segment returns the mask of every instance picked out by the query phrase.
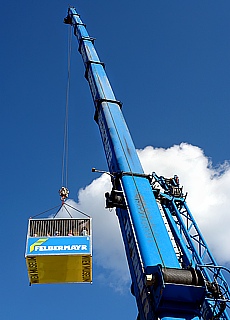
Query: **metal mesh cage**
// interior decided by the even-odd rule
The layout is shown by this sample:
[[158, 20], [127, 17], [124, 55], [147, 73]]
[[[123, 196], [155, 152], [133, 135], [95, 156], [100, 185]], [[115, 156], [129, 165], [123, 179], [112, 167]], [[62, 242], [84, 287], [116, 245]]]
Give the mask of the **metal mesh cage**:
[[73, 218], [69, 219], [30, 219], [29, 222], [29, 227], [28, 236], [31, 237], [64, 236], [85, 236], [90, 235], [91, 232], [90, 219], [76, 219]]

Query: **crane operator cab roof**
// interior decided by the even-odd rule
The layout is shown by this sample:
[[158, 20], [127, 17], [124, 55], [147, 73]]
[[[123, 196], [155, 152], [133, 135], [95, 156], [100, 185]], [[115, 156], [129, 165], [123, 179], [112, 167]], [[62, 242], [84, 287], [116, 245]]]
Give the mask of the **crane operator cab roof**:
[[92, 237], [91, 218], [83, 218], [57, 218], [29, 219], [27, 239], [26, 250], [25, 256], [30, 284], [68, 283], [92, 283]]

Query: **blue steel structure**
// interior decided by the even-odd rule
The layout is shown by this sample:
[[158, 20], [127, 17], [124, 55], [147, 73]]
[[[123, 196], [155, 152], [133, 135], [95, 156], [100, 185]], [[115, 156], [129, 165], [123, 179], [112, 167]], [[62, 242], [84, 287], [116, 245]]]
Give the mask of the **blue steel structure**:
[[90, 37], [85, 26], [75, 8], [70, 7], [64, 22], [72, 26], [79, 45], [79, 50], [85, 66], [85, 76], [89, 84], [95, 107], [95, 120], [98, 124], [106, 156], [112, 183], [112, 189], [110, 193], [106, 193], [106, 204], [107, 208], [115, 207], [121, 230], [132, 280], [131, 292], [135, 297], [139, 313], [136, 319], [143, 320], [151, 320], [159, 318], [172, 318], [191, 319], [197, 317], [204, 319], [229, 319], [227, 307], [230, 297], [229, 287], [223, 275], [224, 268], [218, 266], [199, 230], [186, 203], [186, 197], [183, 193], [176, 176], [170, 179], [159, 177], [154, 173], [148, 176], [144, 173], [134, 145], [122, 113], [120, 102], [116, 99], [106, 74], [104, 64], [100, 61], [94, 46], [94, 38]]

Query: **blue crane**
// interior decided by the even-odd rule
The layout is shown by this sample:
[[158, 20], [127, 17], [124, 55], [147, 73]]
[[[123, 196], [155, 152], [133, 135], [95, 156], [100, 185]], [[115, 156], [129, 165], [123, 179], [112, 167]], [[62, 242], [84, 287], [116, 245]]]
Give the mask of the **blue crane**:
[[190, 319], [194, 318], [211, 319], [229, 319], [227, 305], [230, 300], [230, 293], [228, 285], [223, 275], [225, 268], [218, 266], [207, 245], [186, 203], [186, 196], [183, 192], [176, 175], [169, 179], [153, 173], [148, 175], [144, 173], [133, 142], [122, 113], [122, 104], [117, 100], [107, 77], [104, 64], [100, 60], [94, 46], [94, 38], [90, 37], [82, 20], [74, 7], [69, 7], [67, 16], [63, 22], [71, 25], [79, 45], [79, 50], [85, 66], [85, 77], [88, 81], [95, 107], [95, 113], [94, 118], [99, 127], [112, 183], [112, 191], [105, 194], [107, 208], [115, 208], [121, 230], [132, 281], [131, 292], [135, 297], [138, 309], [137, 320], [148, 320], [170, 318]]

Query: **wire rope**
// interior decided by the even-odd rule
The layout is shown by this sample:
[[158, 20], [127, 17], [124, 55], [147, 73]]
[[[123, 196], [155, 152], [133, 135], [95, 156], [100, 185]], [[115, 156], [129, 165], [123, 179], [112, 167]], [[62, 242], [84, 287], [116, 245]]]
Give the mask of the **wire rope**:
[[62, 206], [58, 205], [49, 209], [39, 213], [31, 217], [33, 220], [36, 217], [53, 210], [57, 208], [59, 208], [57, 212], [54, 214], [53, 218], [55, 218], [62, 207], [64, 207], [64, 208], [69, 214], [71, 218], [73, 218], [69, 211], [66, 207], [67, 206], [76, 211], [82, 214], [83, 215], [87, 216], [89, 219], [90, 217], [91, 216], [82, 211], [69, 204], [65, 202], [61, 205]]
[[56, 206], [49, 209], [39, 213], [31, 217], [33, 219], [36, 217], [48, 212], [55, 209], [59, 207], [59, 208], [58, 212], [61, 208], [61, 206], [59, 205]]
[[68, 67], [67, 74], [67, 81], [66, 92], [65, 111], [64, 131], [63, 151], [62, 162], [62, 186], [66, 186], [67, 188], [68, 182], [68, 128], [69, 108], [69, 101], [70, 81], [70, 75], [71, 57], [72, 43], [72, 39], [71, 26], [69, 26], [68, 31], [68, 62], [67, 69]]

